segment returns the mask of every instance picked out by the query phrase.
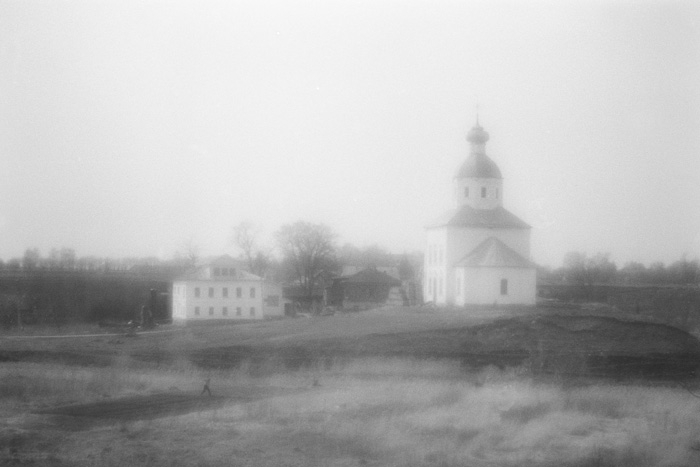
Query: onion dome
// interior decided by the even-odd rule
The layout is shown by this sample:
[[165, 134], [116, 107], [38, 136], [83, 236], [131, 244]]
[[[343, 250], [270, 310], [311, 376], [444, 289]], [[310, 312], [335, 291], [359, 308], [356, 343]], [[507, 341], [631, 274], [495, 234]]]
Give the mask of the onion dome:
[[468, 133], [466, 138], [471, 144], [471, 153], [468, 159], [462, 165], [455, 176], [455, 178], [494, 178], [501, 179], [502, 175], [497, 165], [485, 154], [485, 144], [489, 139], [489, 134], [477, 123]]
[[496, 164], [489, 157], [484, 154], [472, 154], [462, 165], [454, 178], [492, 178], [501, 179], [502, 177], [500, 170]]
[[477, 123], [468, 133], [466, 139], [474, 145], [483, 145], [489, 140], [489, 136], [488, 132], [484, 131], [482, 127]]

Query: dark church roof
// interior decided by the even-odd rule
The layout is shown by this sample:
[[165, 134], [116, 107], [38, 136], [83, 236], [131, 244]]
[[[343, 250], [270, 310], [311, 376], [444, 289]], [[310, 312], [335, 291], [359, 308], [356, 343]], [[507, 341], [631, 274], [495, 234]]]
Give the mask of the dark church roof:
[[491, 209], [476, 209], [467, 205], [463, 205], [446, 213], [427, 226], [427, 228], [433, 228], [446, 226], [457, 227], [507, 228], [512, 229], [528, 229], [532, 227], [501, 206]]
[[348, 277], [340, 278], [345, 282], [349, 283], [376, 284], [383, 284], [395, 286], [401, 285], [401, 281], [384, 272], [377, 270], [376, 268], [370, 267]]
[[523, 268], [531, 268], [535, 267], [534, 263], [525, 258], [496, 237], [489, 237], [454, 265], [458, 267], [500, 267]]
[[461, 166], [455, 176], [455, 178], [492, 178], [501, 179], [502, 177], [501, 173], [496, 163], [485, 154], [472, 153], [466, 161]]

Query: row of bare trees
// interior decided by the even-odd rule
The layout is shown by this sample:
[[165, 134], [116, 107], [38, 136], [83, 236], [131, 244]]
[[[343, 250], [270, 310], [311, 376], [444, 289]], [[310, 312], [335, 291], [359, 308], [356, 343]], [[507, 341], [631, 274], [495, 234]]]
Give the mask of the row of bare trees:
[[260, 239], [260, 230], [251, 223], [246, 221], [233, 228], [233, 242], [240, 251], [251, 272], [262, 277], [267, 276], [282, 282], [292, 283], [299, 286], [310, 300], [318, 286], [324, 284], [339, 268], [336, 245], [337, 236], [328, 225], [301, 221], [284, 225], [274, 232], [274, 245], [264, 245]]
[[272, 245], [265, 245], [261, 240], [261, 231], [251, 223], [246, 221], [234, 226], [232, 240], [247, 263], [250, 271], [260, 276], [270, 277], [280, 282], [290, 283], [300, 286], [310, 299], [317, 287], [328, 284], [329, 280], [340, 273], [343, 265], [366, 267], [374, 265], [396, 265], [401, 278], [408, 280], [415, 279], [415, 271], [406, 254], [397, 262], [397, 257], [378, 245], [361, 248], [348, 244], [338, 247], [337, 242], [337, 235], [328, 225], [301, 221], [281, 226], [273, 235]]
[[689, 260], [686, 256], [668, 265], [660, 262], [653, 263], [648, 266], [638, 262], [629, 262], [619, 269], [608, 253], [600, 253], [590, 256], [582, 252], [570, 252], [565, 255], [562, 267], [555, 269], [542, 269], [540, 276], [553, 282], [559, 282], [590, 287], [597, 284], [636, 285], [700, 285], [700, 262], [696, 259]]

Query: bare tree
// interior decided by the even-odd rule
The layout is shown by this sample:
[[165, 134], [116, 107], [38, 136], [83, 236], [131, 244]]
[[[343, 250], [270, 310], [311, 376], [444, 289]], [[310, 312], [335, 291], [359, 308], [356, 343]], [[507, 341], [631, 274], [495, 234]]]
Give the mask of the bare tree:
[[293, 281], [301, 286], [310, 302], [313, 296], [314, 288], [322, 282], [324, 274], [329, 274], [336, 268], [335, 253], [335, 233], [327, 226], [323, 224], [315, 224], [303, 221], [299, 221], [293, 224], [284, 225], [275, 234], [278, 245], [283, 256], [283, 261], [287, 263], [290, 269]]
[[60, 251], [59, 256], [60, 267], [63, 269], [71, 269], [69, 270], [75, 269], [77, 255], [75, 250], [67, 247], [63, 247]]
[[697, 285], [700, 280], [700, 264], [697, 259], [689, 260], [684, 254], [680, 261], [677, 261], [669, 265], [667, 269], [668, 281], [675, 284], [688, 285]]
[[26, 249], [22, 261], [22, 265], [25, 270], [32, 270], [38, 267], [41, 259], [40, 251], [36, 248], [31, 249]]
[[184, 242], [179, 250], [175, 253], [174, 258], [175, 262], [179, 264], [184, 269], [190, 269], [196, 266], [198, 260], [200, 255], [200, 249], [192, 237]]
[[614, 262], [610, 261], [610, 256], [606, 253], [599, 253], [589, 258], [585, 253], [577, 252], [570, 252], [565, 255], [564, 261], [563, 272], [566, 279], [572, 283], [579, 284], [585, 292], [586, 296], [591, 297], [593, 285], [598, 284], [610, 283], [615, 279], [617, 268]]
[[407, 254], [404, 254], [401, 258], [398, 267], [398, 271], [400, 279], [405, 281], [408, 280], [413, 280], [415, 277], [415, 272]]
[[271, 257], [269, 249], [263, 249], [260, 245], [259, 238], [260, 234], [259, 230], [250, 221], [243, 221], [234, 227], [232, 241], [242, 252], [248, 265], [249, 271], [254, 274], [263, 277], [267, 271], [271, 261]]
[[344, 265], [350, 265], [362, 267], [379, 266], [394, 266], [396, 263], [396, 258], [383, 247], [375, 244], [361, 248], [355, 246], [349, 243], [345, 243], [340, 249], [338, 254], [341, 260]]

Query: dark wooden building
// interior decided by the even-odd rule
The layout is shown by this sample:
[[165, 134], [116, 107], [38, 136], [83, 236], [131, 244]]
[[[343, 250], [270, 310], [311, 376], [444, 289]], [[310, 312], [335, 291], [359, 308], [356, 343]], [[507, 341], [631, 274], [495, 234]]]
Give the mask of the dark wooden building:
[[343, 307], [369, 307], [387, 304], [400, 305], [404, 304], [405, 299], [400, 280], [374, 268], [370, 267], [351, 275], [334, 279], [331, 285], [327, 290], [327, 305]]

